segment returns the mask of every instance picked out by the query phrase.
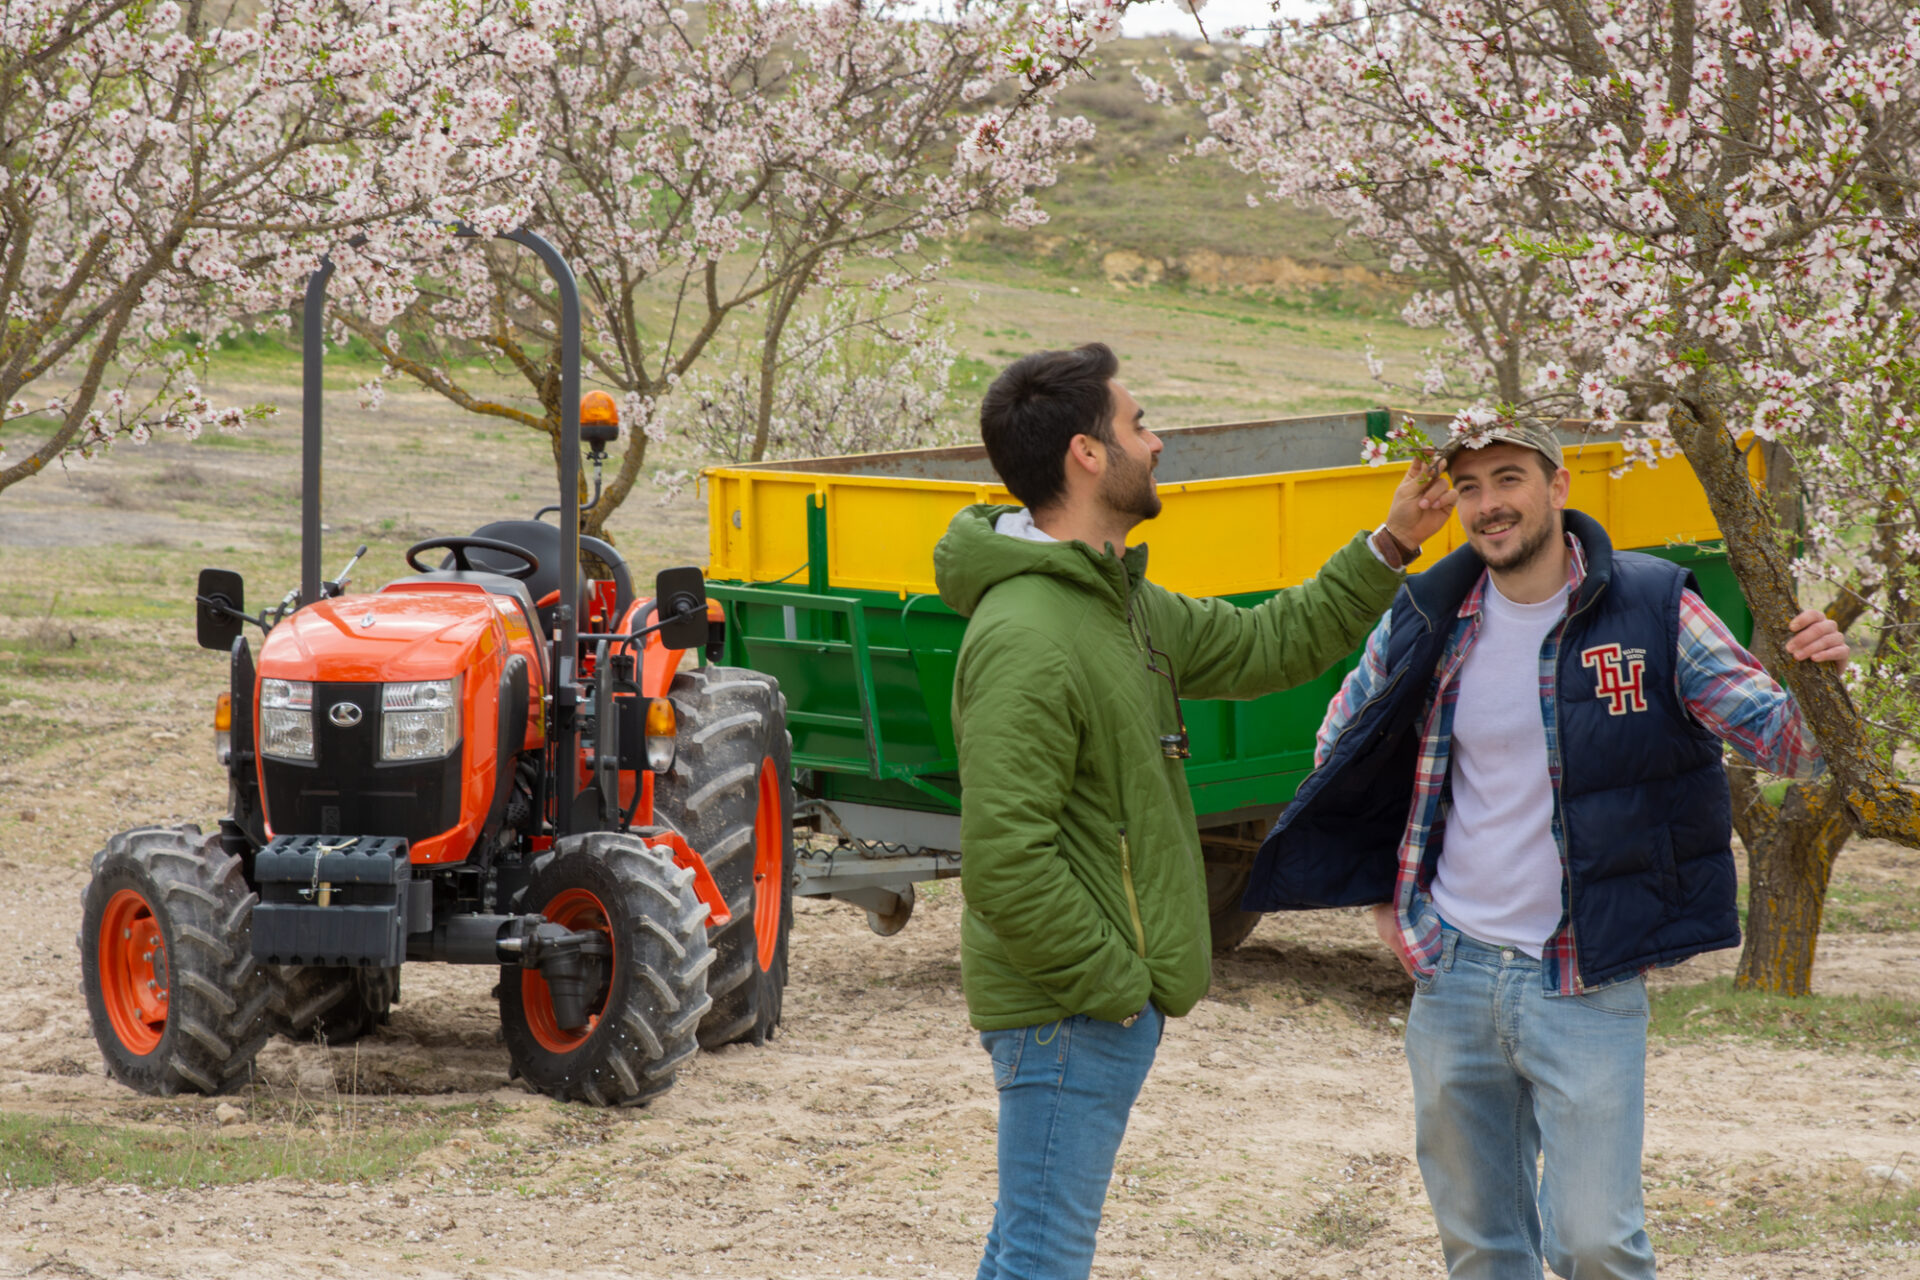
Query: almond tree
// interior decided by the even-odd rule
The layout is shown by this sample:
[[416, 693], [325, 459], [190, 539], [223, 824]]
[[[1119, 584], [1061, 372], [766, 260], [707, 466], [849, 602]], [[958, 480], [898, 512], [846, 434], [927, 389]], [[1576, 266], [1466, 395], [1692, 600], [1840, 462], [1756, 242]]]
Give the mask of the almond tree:
[[[377, 244], [431, 236], [457, 216], [506, 227], [521, 215], [497, 193], [532, 160], [538, 136], [522, 128], [511, 97], [491, 84], [495, 66], [537, 61], [558, 8], [547, 2], [264, 0], [243, 17], [213, 18], [203, 0], [10, 0], [0, 8], [0, 124], [7, 163], [0, 173], [0, 397], [6, 423], [43, 414], [53, 426], [26, 454], [0, 466], [0, 491], [64, 456], [91, 453], [124, 436], [141, 442], [160, 429], [193, 438], [209, 427], [233, 429], [271, 409], [216, 406], [197, 384], [195, 358], [248, 314], [282, 309], [326, 247], [360, 234]], [[197, 354], [179, 341], [188, 329], [202, 338]]]
[[[1428, 376], [1433, 386], [1464, 374], [1481, 397], [1454, 425], [1469, 435], [1502, 414], [1580, 415], [1623, 433], [1643, 462], [1681, 451], [1701, 479], [1757, 623], [1756, 649], [1774, 654], [1802, 590], [1823, 583], [1838, 616], [1871, 629], [1863, 660], [1850, 672], [1776, 662], [1831, 764], [1828, 778], [1777, 793], [1736, 772], [1736, 805], [1753, 872], [1742, 983], [1804, 993], [1833, 857], [1850, 830], [1920, 845], [1920, 808], [1897, 753], [1913, 744], [1916, 685], [1913, 660], [1920, 516], [1905, 479], [1920, 459], [1915, 200], [1920, 14], [1891, 1], [1772, 3], [1767, 0], [1543, 0], [1401, 0], [1365, 9], [1337, 3], [1310, 20], [1278, 25], [1251, 67], [1214, 85], [1149, 86], [1160, 97], [1199, 100], [1209, 112], [1209, 141], [1278, 195], [1318, 200], [1354, 217], [1356, 233], [1433, 282], [1410, 307], [1410, 319], [1444, 325], [1452, 349]], [[1748, 481], [1748, 450], [1776, 448], [1774, 479], [1790, 478], [1800, 502], [1771, 501]]]
[[[867, 287], [902, 296], [931, 281], [943, 264], [931, 248], [983, 213], [1022, 227], [1045, 219], [1031, 195], [1090, 130], [1084, 119], [1057, 119], [1047, 107], [1072, 55], [1111, 30], [1117, 7], [1046, 20], [1046, 8], [971, 3], [940, 22], [909, 16], [899, 1], [808, 3], [797, 0], [711, 0], [696, 11], [672, 7], [669, 0], [587, 0], [570, 11], [570, 36], [545, 63], [513, 70], [503, 83], [543, 132], [531, 225], [562, 249], [579, 275], [586, 317], [586, 372], [620, 399], [625, 435], [601, 497], [583, 511], [583, 528], [597, 534], [640, 477], [649, 444], [666, 435], [666, 397], [721, 351], [720, 335], [744, 324], [753, 350], [743, 369], [748, 457], [763, 457], [773, 437], [782, 371], [795, 363], [789, 331], [821, 292]], [[557, 442], [560, 406], [553, 297], [513, 254], [466, 253], [406, 264], [369, 254], [358, 279], [394, 283], [347, 322], [382, 353], [390, 374], [411, 378], [475, 414], [519, 423]], [[530, 404], [490, 396], [461, 369], [457, 357], [477, 349], [525, 386]], [[409, 311], [404, 305], [415, 270], [427, 272], [434, 284]]]

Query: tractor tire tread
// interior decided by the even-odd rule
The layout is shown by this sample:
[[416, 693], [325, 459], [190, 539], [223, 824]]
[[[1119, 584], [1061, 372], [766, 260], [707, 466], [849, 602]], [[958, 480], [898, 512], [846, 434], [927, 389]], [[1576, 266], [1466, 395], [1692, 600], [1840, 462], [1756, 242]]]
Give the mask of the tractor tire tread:
[[274, 993], [268, 1020], [273, 1033], [298, 1041], [320, 1039], [331, 1045], [346, 1045], [363, 1037], [385, 1023], [398, 996], [399, 968], [288, 965], [269, 967]]
[[703, 726], [690, 737], [690, 741], [699, 746], [708, 746], [721, 736], [758, 726], [762, 718], [758, 713], [752, 710], [747, 710], [717, 720]]
[[708, 976], [708, 993], [717, 1001], [750, 979], [757, 972], [752, 953], [741, 952], [732, 957], [724, 966], [717, 961]]
[[758, 759], [748, 761], [718, 774], [709, 775], [699, 788], [686, 798], [685, 807], [693, 813], [702, 813], [715, 797], [729, 791], [736, 791], [749, 786], [755, 781], [760, 767]]
[[[701, 854], [732, 914], [729, 925], [708, 931], [713, 953], [706, 989], [712, 1003], [699, 1028], [699, 1042], [708, 1048], [744, 1041], [763, 1043], [779, 1024], [786, 976], [793, 872], [791, 739], [786, 730], [786, 702], [773, 678], [741, 668], [710, 666], [677, 672], [669, 692], [684, 732], [678, 761], [655, 786], [655, 819], [678, 830]], [[755, 819], [759, 803], [761, 769], [772, 759], [780, 782], [781, 871], [778, 886], [778, 929], [770, 965], [762, 970], [755, 924], [758, 859]]]

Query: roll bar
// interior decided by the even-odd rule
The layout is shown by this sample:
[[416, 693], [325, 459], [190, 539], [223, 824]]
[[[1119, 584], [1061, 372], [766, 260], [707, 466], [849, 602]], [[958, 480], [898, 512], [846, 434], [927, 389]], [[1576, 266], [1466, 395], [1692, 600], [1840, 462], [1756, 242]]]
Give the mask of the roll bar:
[[[498, 236], [533, 251], [558, 287], [561, 304], [561, 372], [560, 527], [573, 535], [561, 538], [560, 599], [556, 615], [562, 632], [554, 645], [555, 728], [564, 739], [556, 761], [555, 831], [564, 835], [570, 824], [570, 801], [575, 789], [576, 753], [572, 748], [577, 700], [575, 680], [578, 646], [579, 487], [581, 310], [576, 278], [558, 250], [538, 234], [522, 228]], [[322, 379], [325, 334], [324, 315], [327, 286], [336, 266], [325, 254], [306, 282], [303, 311], [301, 583], [299, 599], [302, 607], [321, 599]], [[455, 235], [475, 239], [484, 234], [467, 224], [455, 224]], [[356, 247], [366, 243], [366, 236], [355, 236], [349, 243]]]

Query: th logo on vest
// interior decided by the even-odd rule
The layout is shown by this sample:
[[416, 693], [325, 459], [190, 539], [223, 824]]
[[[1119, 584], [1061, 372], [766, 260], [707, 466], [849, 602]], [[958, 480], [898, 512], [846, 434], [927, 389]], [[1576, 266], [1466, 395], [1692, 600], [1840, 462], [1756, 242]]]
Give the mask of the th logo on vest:
[[1645, 649], [1623, 649], [1618, 642], [1587, 648], [1581, 652], [1582, 665], [1595, 671], [1597, 698], [1607, 699], [1609, 715], [1618, 716], [1648, 710], [1643, 687]]

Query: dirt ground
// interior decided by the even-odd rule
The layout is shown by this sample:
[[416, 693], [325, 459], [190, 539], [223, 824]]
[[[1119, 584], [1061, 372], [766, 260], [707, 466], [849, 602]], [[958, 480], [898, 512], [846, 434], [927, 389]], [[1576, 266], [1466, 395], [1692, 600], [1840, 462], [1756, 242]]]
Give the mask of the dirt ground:
[[[0, 1275], [276, 1280], [295, 1277], [971, 1276], [994, 1198], [995, 1093], [959, 991], [957, 882], [924, 887], [916, 917], [899, 937], [877, 938], [855, 909], [807, 901], [798, 905], [784, 1029], [768, 1046], [701, 1055], [651, 1107], [608, 1115], [526, 1094], [509, 1082], [486, 971], [411, 967], [391, 1026], [350, 1048], [272, 1043], [227, 1132], [284, 1143], [297, 1131], [350, 1143], [397, 1102], [471, 1115], [390, 1179], [356, 1184], [287, 1178], [194, 1190], [148, 1191], [104, 1182], [22, 1190], [0, 1176]], [[139, 1100], [104, 1076], [79, 994], [75, 936], [89, 857], [112, 831], [151, 821], [214, 821], [222, 804], [207, 720], [224, 664], [192, 647], [188, 587], [202, 561], [244, 567], [258, 599], [277, 596], [292, 566], [290, 426], [245, 447], [125, 449], [110, 463], [19, 487], [0, 503], [0, 927], [15, 944], [11, 993], [0, 1005], [0, 1111], [178, 1133], [220, 1131], [215, 1099]], [[1120, 1154], [1094, 1273], [1101, 1277], [1439, 1276], [1443, 1269], [1412, 1155], [1409, 1091], [1399, 1037], [1410, 988], [1357, 913], [1267, 919], [1242, 948], [1217, 962], [1212, 994], [1169, 1030]], [[1869, 1166], [1920, 1166], [1920, 1069], [1913, 1058], [1730, 1041], [1657, 1041], [1649, 1071], [1647, 1182], [1665, 1275], [1676, 1278], [1920, 1276], [1915, 1248], [1833, 1232], [1776, 1251], [1721, 1253], [1718, 1236], [1691, 1230], [1743, 1194], [1820, 1196], [1864, 1184]], [[449, 411], [401, 392], [379, 416], [344, 411], [328, 486], [332, 544], [374, 543], [364, 583], [399, 574], [398, 547], [431, 529], [457, 532], [537, 501], [540, 459], [516, 441], [459, 439], [477, 466], [456, 460]], [[1822, 942], [1818, 990], [1920, 999], [1920, 932], [1833, 932]], [[658, 509], [640, 495], [615, 529], [630, 557], [644, 566], [704, 560], [704, 510], [689, 499]], [[1912, 852], [1862, 843], [1843, 855], [1843, 879], [1901, 895], [1920, 889], [1920, 861]], [[1731, 952], [1660, 975], [1661, 985], [1693, 983], [1731, 968]]]

